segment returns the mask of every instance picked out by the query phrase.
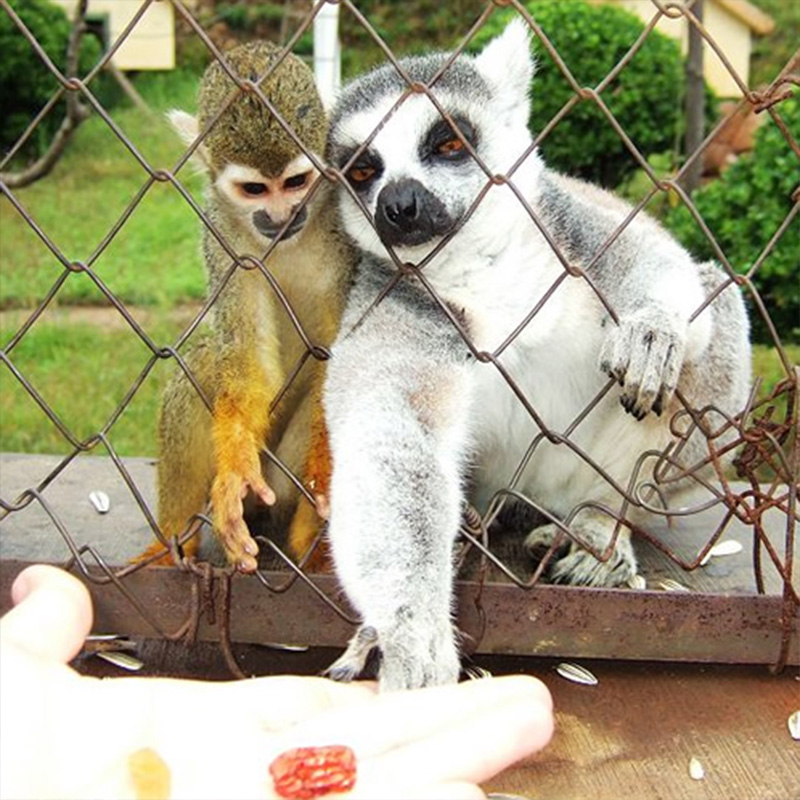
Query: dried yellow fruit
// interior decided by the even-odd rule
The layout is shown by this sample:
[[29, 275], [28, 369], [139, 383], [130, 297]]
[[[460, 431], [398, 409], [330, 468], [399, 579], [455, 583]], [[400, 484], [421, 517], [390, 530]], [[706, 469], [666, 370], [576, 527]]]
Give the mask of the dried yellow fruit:
[[167, 765], [153, 748], [142, 748], [129, 755], [129, 771], [137, 800], [169, 800], [171, 793], [171, 775]]

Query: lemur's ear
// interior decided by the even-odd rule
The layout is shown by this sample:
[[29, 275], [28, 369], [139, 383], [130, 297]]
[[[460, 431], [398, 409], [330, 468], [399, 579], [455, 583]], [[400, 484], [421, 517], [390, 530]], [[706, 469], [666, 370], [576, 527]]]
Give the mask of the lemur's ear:
[[529, 95], [531, 82], [535, 71], [535, 63], [531, 50], [530, 34], [527, 24], [521, 19], [515, 18], [506, 27], [503, 33], [491, 40], [475, 59], [476, 67], [496, 92], [494, 103], [500, 102], [500, 113], [509, 115], [513, 121], [527, 124], [530, 104]]
[[[167, 113], [167, 117], [170, 123], [182, 141], [188, 146], [192, 145], [200, 134], [197, 118], [179, 109], [173, 109]], [[195, 150], [192, 157], [196, 162], [206, 170], [210, 167], [209, 153], [205, 145], [202, 142]]]

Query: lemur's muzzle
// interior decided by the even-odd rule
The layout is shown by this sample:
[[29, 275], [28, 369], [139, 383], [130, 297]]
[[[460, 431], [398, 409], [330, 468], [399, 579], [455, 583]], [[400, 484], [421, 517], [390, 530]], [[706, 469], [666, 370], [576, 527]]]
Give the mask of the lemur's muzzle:
[[421, 183], [414, 179], [404, 179], [387, 184], [378, 195], [375, 217], [376, 228], [383, 244], [394, 246], [412, 246], [422, 244], [437, 236], [447, 233], [453, 227], [453, 222], [444, 205]]

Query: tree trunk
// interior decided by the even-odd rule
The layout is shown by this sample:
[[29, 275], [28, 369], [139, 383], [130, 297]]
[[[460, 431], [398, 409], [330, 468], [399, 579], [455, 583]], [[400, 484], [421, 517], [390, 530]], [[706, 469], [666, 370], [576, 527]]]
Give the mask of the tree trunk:
[[[7, 188], [12, 189], [26, 186], [45, 176], [51, 171], [62, 155], [75, 130], [90, 114], [90, 108], [82, 102], [76, 90], [67, 90], [65, 94], [66, 104], [66, 114], [45, 153], [33, 163], [20, 171], [0, 173], [0, 180]], [[79, 0], [76, 9], [67, 49], [65, 74], [67, 78], [77, 77], [79, 69], [78, 65], [81, 40], [86, 28], [85, 19], [88, 0]]]
[[[703, 171], [703, 154], [697, 152], [704, 139], [705, 99], [703, 69], [703, 53], [704, 41], [697, 28], [689, 21], [688, 54], [686, 68], [686, 80], [687, 86], [685, 112], [686, 118], [685, 151], [688, 161], [696, 153], [695, 158], [685, 171], [682, 182], [684, 188], [690, 195], [699, 184]], [[703, 21], [703, 0], [696, 0], [691, 10], [699, 22]]]

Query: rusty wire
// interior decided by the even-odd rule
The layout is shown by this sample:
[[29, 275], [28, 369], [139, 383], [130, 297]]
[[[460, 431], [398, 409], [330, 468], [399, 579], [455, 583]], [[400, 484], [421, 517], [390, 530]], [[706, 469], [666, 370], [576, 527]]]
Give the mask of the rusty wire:
[[[573, 541], [601, 560], [608, 559], [622, 530], [631, 530], [683, 570], [695, 570], [734, 518], [752, 530], [753, 573], [757, 593], [765, 593], [764, 560], [779, 574], [783, 589], [783, 635], [776, 666], [786, 662], [792, 626], [800, 603], [800, 590], [793, 578], [793, 556], [798, 518], [798, 369], [792, 365], [752, 279], [800, 211], [800, 195], [747, 273], [737, 272], [681, 184], [683, 176], [744, 105], [769, 115], [800, 160], [800, 149], [781, 116], [780, 105], [799, 82], [800, 52], [794, 56], [765, 91], [751, 91], [689, 4], [651, 0], [654, 14], [630, 49], [596, 87], [580, 85], [531, 12], [518, 0], [489, 1], [428, 86], [412, 82], [395, 54], [353, 0], [341, 0], [339, 5], [359, 23], [406, 83], [406, 89], [378, 127], [341, 170], [322, 164], [303, 144], [260, 87], [310, 27], [326, 0], [315, 3], [265, 75], [245, 81], [232, 70], [206, 31], [181, 0], [168, 0], [180, 19], [220, 63], [234, 85], [217, 114], [170, 169], [157, 168], [146, 159], [94, 96], [90, 84], [136, 27], [153, 0], [147, 0], [102, 58], [85, 77], [62, 74], [5, 0], [0, 0], [0, 13], [6, 13], [59, 85], [52, 98], [34, 119], [0, 165], [1, 170], [26, 143], [49, 110], [64, 96], [73, 96], [92, 109], [143, 170], [143, 184], [86, 262], [71, 261], [42, 229], [16, 193], [0, 182], [2, 193], [62, 268], [50, 289], [0, 351], [2, 363], [68, 442], [72, 451], [38, 483], [14, 498], [0, 498], [0, 520], [35, 503], [42, 507], [71, 552], [68, 568], [77, 569], [88, 582], [114, 585], [159, 637], [196, 638], [201, 616], [219, 627], [221, 647], [231, 671], [242, 676], [232, 651], [230, 634], [232, 570], [185, 558], [181, 547], [211, 524], [207, 514], [196, 515], [177, 538], [165, 538], [146, 499], [111, 442], [112, 429], [158, 361], [171, 360], [187, 376], [210, 410], [211, 406], [181, 352], [238, 269], [258, 270], [286, 312], [306, 348], [272, 405], [273, 411], [309, 358], [324, 361], [331, 353], [311, 339], [271, 271], [269, 258], [280, 237], [259, 254], [240, 254], [225, 238], [183, 184], [178, 175], [229, 106], [244, 93], [258, 97], [321, 174], [295, 215], [311, 200], [323, 181], [335, 183], [360, 206], [370, 226], [372, 219], [344, 175], [384, 125], [411, 96], [424, 94], [449, 124], [486, 175], [486, 182], [458, 224], [460, 229], [471, 217], [493, 185], [506, 185], [514, 193], [564, 269], [539, 302], [492, 353], [477, 349], [461, 320], [426, 279], [425, 268], [459, 231], [453, 229], [420, 264], [406, 264], [390, 251], [396, 270], [365, 316], [403, 281], [419, 282], [450, 321], [474, 357], [497, 370], [538, 429], [508, 486], [497, 492], [484, 512], [466, 508], [457, 565], [466, 566], [472, 552], [478, 555], [480, 584], [492, 574], [527, 590], [541, 584], [550, 561], [563, 546]], [[695, 318], [732, 283], [744, 290], [766, 323], [786, 376], [764, 400], [756, 401], [756, 386], [745, 408], [733, 418], [714, 407], [696, 409], [679, 396], [683, 408], [671, 422], [675, 441], [662, 452], [643, 452], [626, 486], [620, 485], [570, 437], [614, 385], [611, 378], [563, 432], [549, 429], [503, 364], [502, 355], [568, 278], [585, 281], [616, 325], [617, 312], [588, 273], [657, 194], [672, 192], [684, 203], [708, 239], [728, 280], [717, 287], [694, 313]], [[436, 97], [436, 83], [500, 6], [514, 8], [557, 67], [574, 93], [505, 174], [493, 174]], [[85, 273], [151, 354], [146, 364], [102, 429], [83, 440], [73, 433], [15, 362], [14, 350], [55, 299], [68, 277], [75, 272]], [[738, 107], [716, 125], [700, 146], [669, 179], [658, 176], [604, 101], [604, 94], [635, 56], [661, 19], [682, 17], [695, 27], [739, 87], [743, 95]], [[516, 170], [579, 103], [595, 104], [653, 186], [587, 263], [572, 263], [513, 181]], [[173, 344], [157, 345], [93, 267], [156, 183], [169, 183], [229, 256], [230, 268]], [[44, 493], [81, 453], [105, 449], [150, 529], [191, 579], [185, 622], [172, 632], [164, 630], [147, 596], [139, 596], [128, 587], [128, 578], [148, 565], [112, 565], [92, 546], [80, 546]], [[614, 508], [587, 500], [562, 520], [515, 488], [527, 465], [544, 441], [568, 448], [613, 486], [619, 502]], [[505, 561], [493, 545], [495, 527], [509, 501], [525, 507], [558, 526], [555, 539], [533, 571]], [[645, 508], [669, 521], [719, 506], [721, 519], [699, 551], [687, 557], [629, 520], [629, 508]], [[345, 622], [358, 622], [338, 598], [322, 591], [309, 574], [308, 565], [323, 541], [322, 532], [302, 561], [296, 564], [270, 536], [255, 537], [277, 565], [278, 578], [259, 570], [255, 578], [267, 592], [282, 594], [300, 581]], [[616, 520], [614, 534], [601, 552], [582, 540], [570, 527], [575, 517], [588, 509]], [[694, 508], [669, 509], [660, 487], [680, 482], [703, 486], [713, 498]], [[688, 464], [681, 459], [682, 444], [699, 428], [708, 443], [708, 454], [700, 463]], [[763, 518], [774, 509], [787, 519], [783, 553], [767, 535]], [[314, 503], [313, 493], [268, 449], [265, 454], [287, 475], [306, 502]], [[733, 448], [738, 451], [734, 467], [748, 488], [737, 491], [720, 458]], [[488, 623], [478, 597], [476, 602], [483, 630]], [[651, 472], [655, 480], [641, 486], [640, 473]]]

